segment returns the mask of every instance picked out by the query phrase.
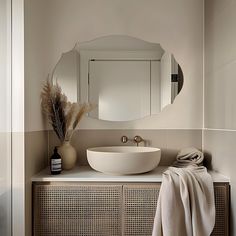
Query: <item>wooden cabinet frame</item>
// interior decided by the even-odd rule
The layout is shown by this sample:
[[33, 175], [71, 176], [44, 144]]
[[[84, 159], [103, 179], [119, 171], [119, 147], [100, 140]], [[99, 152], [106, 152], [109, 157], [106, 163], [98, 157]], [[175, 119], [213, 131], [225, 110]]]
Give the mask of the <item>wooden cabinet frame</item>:
[[[33, 184], [33, 236], [70, 236], [74, 235], [95, 236], [146, 236], [151, 235], [153, 221], [156, 209], [156, 204], [158, 197], [161, 183], [90, 183], [68, 182], [37, 182]], [[214, 183], [216, 210], [216, 223], [213, 231], [212, 236], [225, 236], [229, 235], [229, 183]]]

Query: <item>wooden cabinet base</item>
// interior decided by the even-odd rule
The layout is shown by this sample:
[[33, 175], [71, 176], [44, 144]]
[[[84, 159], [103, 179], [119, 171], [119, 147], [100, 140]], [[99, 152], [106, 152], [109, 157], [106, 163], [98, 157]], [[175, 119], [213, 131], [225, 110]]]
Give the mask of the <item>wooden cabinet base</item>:
[[[152, 184], [135, 184], [131, 183], [99, 184], [86, 184], [62, 182], [58, 183], [48, 182], [38, 182], [33, 184], [33, 235], [36, 236], [146, 236], [151, 235], [154, 216], [160, 187], [160, 183]], [[229, 228], [229, 185], [226, 183], [215, 183], [216, 222], [212, 236], [227, 236]]]

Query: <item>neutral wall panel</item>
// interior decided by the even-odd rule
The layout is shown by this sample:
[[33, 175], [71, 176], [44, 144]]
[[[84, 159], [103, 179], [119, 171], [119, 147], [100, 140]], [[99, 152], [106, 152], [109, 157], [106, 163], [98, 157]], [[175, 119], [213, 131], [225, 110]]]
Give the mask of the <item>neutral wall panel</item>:
[[25, 177], [24, 134], [24, 83], [24, 40], [24, 0], [12, 0], [12, 43], [12, 56], [11, 67], [12, 65], [11, 92], [12, 115], [11, 124], [12, 128], [11, 141], [12, 171], [12, 236], [25, 236]]
[[212, 129], [236, 129], [236, 107], [234, 102], [236, 99], [236, 91], [235, 93], [236, 85], [236, 61], [234, 61], [224, 66], [223, 65], [221, 69], [205, 74], [205, 127]]
[[231, 196], [231, 200], [230, 204], [231, 208], [230, 210], [231, 230], [231, 235], [236, 235], [236, 201], [235, 203], [236, 195], [236, 177], [235, 170], [236, 162], [235, 153], [235, 149], [236, 131], [216, 130], [204, 130], [204, 150], [208, 157], [212, 159], [212, 168], [221, 173], [225, 175], [230, 177]]
[[235, 78], [236, 72], [235, 66], [236, 64], [236, 46], [235, 48], [236, 36], [235, 24], [236, 18], [236, 2], [231, 0], [223, 1], [219, 1], [207, 0], [205, 6], [205, 81], [205, 128], [222, 129], [236, 129], [236, 124], [235, 120], [236, 116], [236, 106], [234, 106], [236, 82]]
[[31, 177], [37, 173], [48, 165], [48, 151], [47, 149], [48, 145], [48, 141], [47, 132], [45, 131], [39, 131], [35, 132], [29, 132], [25, 133], [25, 205], [26, 223], [25, 236], [31, 236], [32, 232], [32, 186]]
[[[124, 135], [131, 139], [136, 135], [140, 135], [146, 142], [139, 145], [142, 145], [160, 148], [162, 153], [160, 165], [170, 165], [175, 159], [178, 152], [181, 148], [190, 147], [195, 147], [201, 149], [202, 141], [202, 132], [199, 128], [199, 130], [78, 130], [75, 132], [71, 143], [76, 148], [78, 161], [79, 165], [88, 165], [86, 154], [86, 149], [90, 147], [105, 146], [122, 145], [128, 145], [132, 146], [136, 144], [130, 142], [123, 144], [121, 141], [121, 137]], [[61, 145], [58, 139], [53, 131], [49, 131], [49, 153], [52, 154], [55, 145]]]
[[202, 128], [202, 96], [203, 62], [203, 1], [187, 0], [174, 1], [170, 0], [153, 0], [149, 1], [141, 0], [97, 0], [93, 1], [79, 0], [72, 0], [68, 1], [60, 0], [28, 0], [25, 5], [26, 15], [26, 33], [25, 37], [26, 43], [26, 118], [27, 121], [26, 130], [31, 131], [44, 129], [43, 122], [40, 111], [40, 102], [39, 95], [42, 82], [53, 68], [56, 63], [59, 59], [62, 53], [72, 49], [76, 42], [81, 42], [91, 40], [97, 37], [108, 35], [127, 35], [139, 38], [147, 41], [160, 43], [162, 47], [170, 52], [172, 52], [183, 70], [185, 79], [184, 86], [180, 94], [176, 99], [173, 105], [167, 106], [161, 114], [132, 122], [117, 123], [94, 120], [87, 118], [82, 121], [80, 127], [86, 129], [118, 129], [122, 128], [129, 129], [190, 128]]
[[231, 235], [236, 235], [236, 208], [235, 201], [236, 193], [235, 154], [234, 150], [236, 137], [236, 121], [235, 91], [236, 85], [235, 78], [236, 72], [235, 68], [236, 58], [236, 32], [235, 28], [236, 14], [236, 2], [232, 0], [227, 0], [223, 1], [217, 0], [206, 0], [205, 3], [205, 90], [204, 98], [205, 112], [205, 129], [203, 135], [203, 142], [204, 150], [208, 155], [212, 161], [212, 167], [230, 177], [231, 183]]
[[0, 79], [1, 83], [0, 90], [0, 105], [1, 109], [0, 122], [0, 153], [1, 151], [0, 160], [0, 224], [0, 235], [10, 236], [12, 227], [11, 226], [12, 211], [11, 206], [11, 198], [12, 194], [11, 181], [11, 140], [11, 2], [6, 0], [2, 0], [0, 3], [0, 69]]

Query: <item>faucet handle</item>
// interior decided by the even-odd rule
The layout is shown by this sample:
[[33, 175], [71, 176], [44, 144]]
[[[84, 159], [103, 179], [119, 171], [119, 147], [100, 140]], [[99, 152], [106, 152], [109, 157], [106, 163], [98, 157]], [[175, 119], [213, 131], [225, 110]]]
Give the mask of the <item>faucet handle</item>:
[[127, 136], [122, 136], [121, 139], [122, 144], [123, 143], [127, 143], [129, 139], [128, 138]]
[[144, 141], [142, 137], [137, 135], [134, 137], [134, 141], [137, 145], [138, 146], [140, 142]]
[[140, 136], [136, 135], [133, 139], [128, 139], [128, 137], [126, 136], [122, 136], [121, 139], [122, 144], [123, 143], [127, 143], [129, 141], [134, 141], [132, 142], [136, 143], [137, 147], [139, 144], [139, 143], [144, 141], [144, 139]]

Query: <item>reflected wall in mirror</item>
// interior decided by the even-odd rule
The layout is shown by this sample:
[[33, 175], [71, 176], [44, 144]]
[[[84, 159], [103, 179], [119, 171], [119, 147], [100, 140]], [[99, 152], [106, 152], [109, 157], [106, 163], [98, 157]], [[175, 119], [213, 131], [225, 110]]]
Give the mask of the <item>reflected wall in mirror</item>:
[[53, 72], [53, 81], [54, 83], [58, 83], [61, 87], [63, 91], [66, 95], [68, 97], [69, 101], [76, 102], [78, 101], [79, 93], [79, 54], [76, 50], [72, 50], [70, 51], [62, 54], [62, 55], [55, 68]]
[[159, 113], [166, 106], [172, 103], [182, 88], [183, 84], [183, 74], [179, 65], [172, 54], [164, 51], [159, 43], [149, 43], [142, 40], [127, 36], [106, 36], [85, 43], [77, 44], [73, 50], [63, 54], [55, 68], [53, 75], [53, 79], [61, 85], [62, 89], [71, 101], [89, 102], [97, 105], [96, 109], [89, 113], [90, 117], [103, 120], [112, 121], [129, 121], [138, 119]]

